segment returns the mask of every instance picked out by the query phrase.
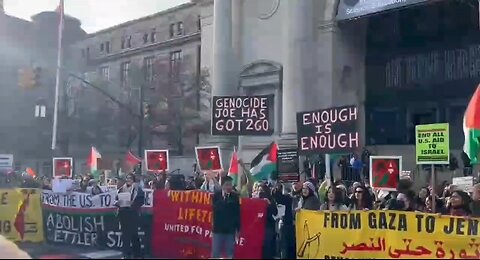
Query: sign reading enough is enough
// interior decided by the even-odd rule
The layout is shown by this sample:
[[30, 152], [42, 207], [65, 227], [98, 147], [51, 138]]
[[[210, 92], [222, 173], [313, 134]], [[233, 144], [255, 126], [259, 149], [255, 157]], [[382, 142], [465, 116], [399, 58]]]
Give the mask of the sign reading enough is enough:
[[357, 130], [358, 110], [356, 106], [343, 106], [308, 112], [297, 113], [297, 135], [299, 150], [299, 154], [324, 153], [349, 152], [359, 147], [359, 134]]

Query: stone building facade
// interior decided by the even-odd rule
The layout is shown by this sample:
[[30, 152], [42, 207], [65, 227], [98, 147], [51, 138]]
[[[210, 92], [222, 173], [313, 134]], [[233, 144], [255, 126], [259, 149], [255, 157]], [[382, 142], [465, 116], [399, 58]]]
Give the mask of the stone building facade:
[[[171, 110], [165, 115], [160, 115], [160, 107], [182, 106], [182, 102], [191, 109], [198, 111], [200, 90], [184, 101], [181, 97], [168, 97], [162, 94], [180, 88], [181, 95], [185, 95], [186, 88], [195, 88], [200, 76], [200, 52], [201, 48], [200, 11], [197, 3], [187, 3], [158, 13], [111, 27], [89, 35], [83, 40], [75, 44], [70, 51], [75, 55], [78, 62], [76, 70], [85, 74], [87, 79], [100, 87], [123, 105], [118, 105], [104, 95], [90, 87], [73, 80], [69, 85], [66, 104], [71, 124], [69, 153], [82, 159], [87, 158], [90, 144], [94, 146], [104, 155], [103, 161], [109, 164], [117, 159], [121, 160], [128, 150], [137, 153], [139, 134], [139, 116], [143, 116], [143, 110], [139, 107], [148, 105], [152, 115], [167, 118], [179, 110]], [[143, 118], [143, 149], [169, 149], [171, 155], [176, 156], [171, 161], [171, 170], [180, 169], [184, 172], [191, 171], [194, 158], [194, 147], [198, 141], [197, 134], [181, 129], [174, 129], [166, 122], [149, 118]], [[174, 73], [178, 82], [171, 82]], [[140, 92], [140, 87], [143, 87], [143, 98]], [[111, 164], [103, 167], [110, 168]]]
[[[474, 27], [478, 29], [478, 1], [438, 1], [433, 2], [418, 0], [404, 1], [398, 6], [387, 1], [315, 0], [292, 1], [288, 0], [234, 0], [211, 1], [200, 1], [202, 17], [202, 65], [212, 69], [213, 95], [265, 94], [270, 93], [275, 94], [276, 112], [275, 134], [271, 137], [242, 137], [238, 139], [218, 139], [226, 147], [239, 146], [241, 158], [248, 162], [264, 147], [274, 139], [283, 147], [296, 147], [296, 113], [346, 105], [356, 105], [359, 109], [360, 121], [358, 128], [361, 136], [359, 154], [364, 147], [376, 155], [403, 155], [403, 169], [412, 171], [425, 184], [423, 169], [415, 165], [415, 148], [411, 141], [412, 125], [439, 122], [449, 122], [451, 126], [451, 141], [454, 156], [462, 167], [460, 151], [463, 138], [461, 130], [461, 117], [470, 96], [478, 83], [478, 77], [472, 71], [477, 61], [475, 45], [476, 39]], [[431, 61], [433, 55], [413, 60], [417, 54], [441, 50], [449, 60], [450, 74], [445, 69], [432, 72], [424, 68], [427, 61], [433, 64], [441, 64], [444, 58]], [[378, 49], [386, 55], [379, 59]], [[437, 21], [434, 26], [428, 23], [429, 19]], [[396, 67], [392, 67], [399, 58], [401, 64]], [[440, 171], [452, 172], [447, 166]], [[388, 86], [392, 81], [399, 86]], [[417, 42], [420, 46], [413, 46], [411, 42]], [[408, 80], [408, 84], [399, 83]]]
[[[50, 174], [52, 160], [51, 141], [56, 60], [57, 54], [57, 35], [59, 16], [56, 12], [43, 12], [33, 16], [30, 22], [4, 13], [3, 6], [0, 10], [0, 67], [0, 108], [2, 112], [0, 116], [0, 134], [2, 138], [0, 144], [0, 154], [13, 154], [14, 158], [15, 170], [22, 171], [27, 167], [31, 167], [41, 174]], [[33, 89], [22, 89], [18, 84], [18, 71], [23, 68], [31, 67], [36, 66], [41, 68], [40, 85]], [[65, 28], [64, 46], [68, 46], [86, 36], [85, 32], [81, 29], [80, 21], [66, 15]], [[66, 54], [65, 59], [71, 60], [70, 56]], [[63, 140], [59, 140], [59, 146], [63, 145]]]

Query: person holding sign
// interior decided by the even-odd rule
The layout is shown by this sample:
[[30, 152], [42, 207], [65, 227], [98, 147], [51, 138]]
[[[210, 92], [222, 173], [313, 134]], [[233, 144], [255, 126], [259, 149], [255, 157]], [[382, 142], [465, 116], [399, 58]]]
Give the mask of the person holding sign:
[[140, 208], [144, 205], [145, 194], [136, 181], [134, 173], [129, 173], [126, 177], [126, 182], [118, 191], [117, 200], [115, 204], [119, 208], [118, 213], [118, 217], [121, 227], [123, 246], [122, 251], [123, 255], [123, 259], [135, 259], [142, 258], [140, 240], [138, 234], [138, 224], [140, 220]]

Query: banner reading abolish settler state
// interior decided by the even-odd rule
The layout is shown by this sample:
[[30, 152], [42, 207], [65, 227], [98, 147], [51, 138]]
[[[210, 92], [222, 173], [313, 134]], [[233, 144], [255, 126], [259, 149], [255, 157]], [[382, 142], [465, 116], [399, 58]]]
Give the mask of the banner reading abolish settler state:
[[[43, 217], [46, 240], [51, 243], [81, 246], [120, 249], [123, 244], [121, 237], [120, 225], [116, 216], [116, 208], [114, 204], [117, 192], [114, 190], [97, 195], [76, 192], [68, 193], [55, 193], [51, 191], [44, 190], [42, 193]], [[139, 234], [141, 244], [147, 254], [150, 252], [152, 215], [151, 210], [153, 203], [153, 190], [145, 189], [145, 203], [142, 209], [143, 213], [140, 219], [138, 234]]]
[[43, 232], [42, 213], [40, 202], [40, 190], [36, 189], [0, 189], [0, 235], [4, 236], [8, 239], [14, 241], [42, 242], [44, 234]]
[[418, 258], [423, 259], [480, 259], [479, 242], [479, 219], [469, 219], [446, 216], [439, 216], [420, 213], [389, 211], [379, 211], [327, 212], [301, 211], [296, 217], [297, 258], [302, 259], [395, 259], [401, 258], [406, 259]]

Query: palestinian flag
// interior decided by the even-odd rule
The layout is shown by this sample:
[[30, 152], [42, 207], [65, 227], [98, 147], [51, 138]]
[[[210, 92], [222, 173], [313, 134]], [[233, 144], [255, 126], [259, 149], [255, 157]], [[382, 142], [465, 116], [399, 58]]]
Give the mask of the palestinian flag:
[[465, 112], [463, 122], [464, 138], [465, 138], [463, 150], [470, 159], [472, 164], [478, 163], [478, 154], [480, 147], [479, 136], [480, 138], [480, 86], [477, 88], [470, 101]]
[[264, 149], [253, 159], [251, 163], [251, 167], [250, 171], [255, 182], [266, 180], [270, 179], [272, 174], [277, 171], [277, 155], [278, 147], [276, 143], [272, 142], [269, 146]]
[[237, 186], [239, 177], [239, 169], [238, 154], [236, 150], [234, 148], [230, 162], [230, 168], [229, 166], [228, 176], [230, 176], [233, 180], [233, 185], [236, 186]]
[[90, 162], [90, 173], [97, 179], [99, 178], [98, 163], [98, 159], [101, 159], [102, 157], [101, 155], [96, 148], [92, 146], [89, 160]]

